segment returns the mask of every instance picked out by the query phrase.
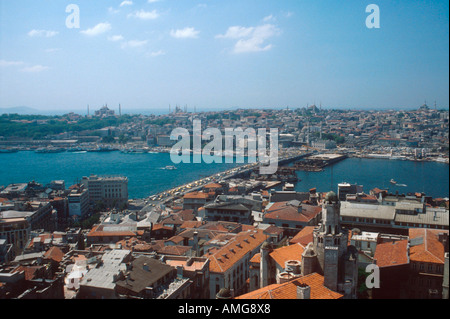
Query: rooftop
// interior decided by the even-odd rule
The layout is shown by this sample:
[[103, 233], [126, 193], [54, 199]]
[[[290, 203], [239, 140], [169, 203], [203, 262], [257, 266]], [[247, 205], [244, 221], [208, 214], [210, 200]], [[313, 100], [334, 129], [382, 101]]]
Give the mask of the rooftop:
[[270, 285], [238, 297], [235, 299], [290, 299], [292, 300], [297, 299], [297, 287], [301, 285], [308, 285], [311, 289], [311, 299], [339, 299], [343, 298], [343, 295], [329, 289], [324, 286], [324, 277], [316, 273], [315, 273], [281, 284]]

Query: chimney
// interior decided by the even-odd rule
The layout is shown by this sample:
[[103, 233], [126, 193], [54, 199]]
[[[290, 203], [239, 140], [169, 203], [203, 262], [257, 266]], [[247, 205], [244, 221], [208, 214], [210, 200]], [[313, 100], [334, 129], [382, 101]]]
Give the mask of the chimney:
[[301, 285], [297, 286], [297, 299], [307, 300], [311, 299], [311, 287], [305, 284], [299, 284]]
[[196, 230], [193, 234], [194, 244], [193, 243], [193, 248], [197, 257], [199, 256], [199, 246], [198, 241], [199, 243], [198, 237], [198, 233]]

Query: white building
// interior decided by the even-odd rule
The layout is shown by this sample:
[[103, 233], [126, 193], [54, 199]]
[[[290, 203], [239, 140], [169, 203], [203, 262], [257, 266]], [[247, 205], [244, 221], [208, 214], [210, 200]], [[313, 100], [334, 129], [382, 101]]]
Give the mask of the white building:
[[88, 188], [89, 194], [89, 200], [91, 205], [95, 205], [97, 202], [101, 202], [105, 203], [109, 207], [119, 207], [124, 204], [128, 203], [128, 178], [120, 176], [104, 176], [100, 177], [95, 175], [91, 175], [90, 177], [85, 177], [81, 180], [81, 184]]
[[68, 196], [69, 216], [73, 218], [75, 216], [78, 218], [82, 218], [86, 216], [88, 213], [90, 208], [89, 205], [89, 194], [88, 189], [84, 188], [85, 189], [77, 190], [73, 190]]

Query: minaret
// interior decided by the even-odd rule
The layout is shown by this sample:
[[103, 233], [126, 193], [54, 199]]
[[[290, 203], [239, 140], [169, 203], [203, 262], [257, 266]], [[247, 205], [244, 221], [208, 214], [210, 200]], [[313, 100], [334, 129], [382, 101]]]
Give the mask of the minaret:
[[121, 104], [119, 104], [119, 116], [123, 115], [122, 114], [121, 109]]

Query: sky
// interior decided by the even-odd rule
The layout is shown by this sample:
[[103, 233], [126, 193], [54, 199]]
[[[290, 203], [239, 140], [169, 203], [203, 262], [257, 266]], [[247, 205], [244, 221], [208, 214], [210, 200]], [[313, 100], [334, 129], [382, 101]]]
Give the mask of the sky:
[[[449, 107], [449, 1], [363, 0], [140, 0], [0, 0], [0, 108], [25, 106], [42, 110], [76, 111], [90, 109], [95, 110], [106, 104], [113, 109], [132, 110], [174, 109], [177, 105], [190, 111], [197, 110], [243, 108], [296, 108], [314, 104], [329, 108], [416, 108], [423, 104], [445, 108]], [[379, 28], [367, 28], [366, 19], [376, 12], [365, 10], [371, 3], [379, 7]], [[73, 12], [68, 5], [75, 5], [79, 10], [79, 26]]]

